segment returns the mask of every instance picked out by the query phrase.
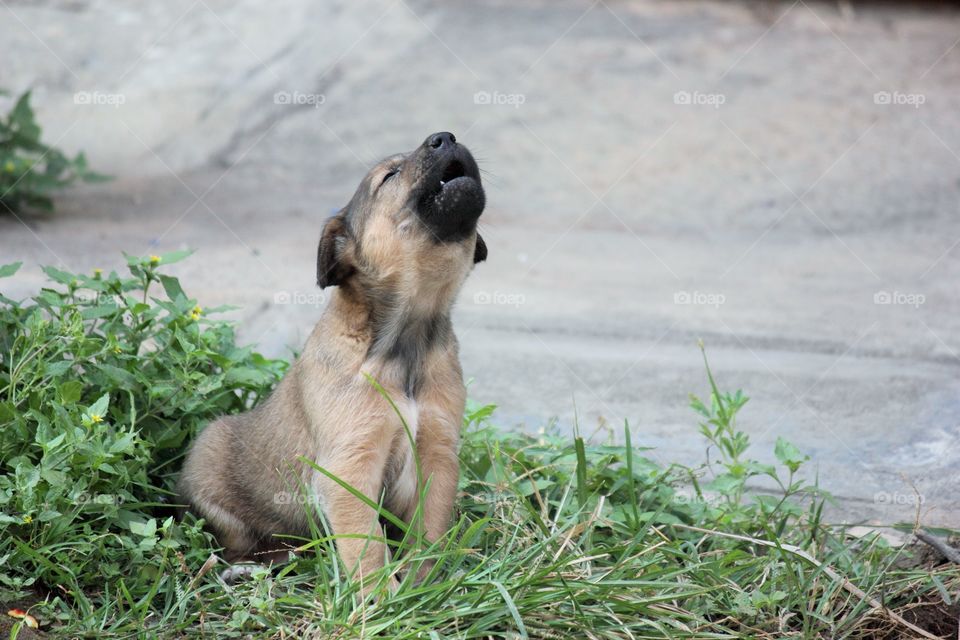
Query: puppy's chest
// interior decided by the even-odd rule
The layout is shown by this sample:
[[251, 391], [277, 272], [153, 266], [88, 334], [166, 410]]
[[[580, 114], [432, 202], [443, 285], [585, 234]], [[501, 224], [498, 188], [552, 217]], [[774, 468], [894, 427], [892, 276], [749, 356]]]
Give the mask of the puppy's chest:
[[[397, 423], [398, 433], [395, 434], [395, 441], [399, 438], [409, 447], [409, 440], [412, 439], [415, 443], [418, 431], [420, 412], [420, 408], [416, 399], [405, 396], [398, 400], [394, 400], [399, 416], [397, 416]], [[409, 439], [406, 431], [409, 431]]]
[[416, 399], [405, 398], [400, 401], [395, 401], [399, 414], [404, 417], [402, 422], [397, 417], [397, 427], [393, 435], [391, 450], [385, 470], [383, 482], [390, 508], [399, 511], [405, 511], [416, 499], [416, 467], [412, 443], [416, 443], [419, 423], [419, 409]]

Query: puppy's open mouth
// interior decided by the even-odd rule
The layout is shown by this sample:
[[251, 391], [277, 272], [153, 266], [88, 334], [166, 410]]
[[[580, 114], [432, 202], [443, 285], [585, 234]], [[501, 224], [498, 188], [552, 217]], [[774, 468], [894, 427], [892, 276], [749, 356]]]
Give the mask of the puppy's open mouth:
[[442, 190], [448, 183], [456, 179], [466, 177], [466, 174], [464, 166], [459, 160], [452, 160], [444, 170], [441, 176], [439, 185]]
[[435, 169], [434, 176], [439, 172], [439, 178], [433, 177], [434, 183], [427, 182], [427, 193], [433, 196], [433, 199], [437, 206], [452, 205], [456, 208], [462, 199], [470, 199], [477, 191], [482, 192], [479, 172], [475, 164], [456, 157], [448, 160], [440, 172]]
[[417, 211], [422, 220], [427, 223], [437, 238], [454, 240], [469, 236], [474, 230], [485, 203], [485, 199], [478, 167], [466, 148], [459, 146], [438, 158], [421, 179], [419, 193], [417, 197]]
[[446, 166], [441, 173], [438, 184], [435, 184], [431, 190], [435, 197], [439, 198], [450, 192], [458, 190], [462, 188], [474, 188], [478, 186], [479, 182], [479, 175], [473, 175], [469, 168], [462, 162], [457, 159], [453, 159]]

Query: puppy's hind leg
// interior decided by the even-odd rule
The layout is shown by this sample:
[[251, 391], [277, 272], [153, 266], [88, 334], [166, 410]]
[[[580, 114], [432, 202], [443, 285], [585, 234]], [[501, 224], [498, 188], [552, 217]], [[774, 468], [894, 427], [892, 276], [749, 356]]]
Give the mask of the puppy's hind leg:
[[228, 584], [247, 577], [257, 568], [264, 565], [253, 555], [258, 546], [259, 536], [236, 515], [213, 500], [206, 500], [193, 497], [191, 501], [191, 511], [203, 518], [215, 534], [220, 545], [224, 547], [224, 559], [229, 565], [221, 574], [221, 578]]
[[[191, 512], [204, 519], [223, 547], [226, 561], [232, 564], [252, 560], [251, 555], [257, 548], [261, 537], [258, 532], [245, 521], [235, 497], [237, 492], [230, 485], [231, 472], [222, 465], [231, 464], [233, 447], [232, 418], [227, 417], [216, 420], [207, 426], [196, 440], [185, 462], [178, 489], [181, 499], [188, 503]], [[236, 576], [226, 575], [232, 568], [224, 572], [226, 581], [241, 574], [249, 575], [249, 570], [239, 572]]]

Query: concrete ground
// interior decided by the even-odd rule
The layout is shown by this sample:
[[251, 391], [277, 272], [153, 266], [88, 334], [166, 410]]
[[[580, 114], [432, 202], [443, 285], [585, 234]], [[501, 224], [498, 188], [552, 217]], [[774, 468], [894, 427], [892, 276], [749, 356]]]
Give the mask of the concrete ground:
[[601, 437], [629, 420], [637, 441], [661, 461], [702, 462], [706, 451], [686, 394], [708, 392], [697, 339], [703, 339], [720, 385], [752, 396], [739, 422], [754, 442], [753, 455], [770, 461], [777, 436], [789, 438], [814, 460], [820, 483], [842, 499], [833, 517], [879, 523], [913, 519], [919, 501], [924, 523], [960, 527], [960, 247], [960, 14], [955, 8], [855, 4], [632, 1], [558, 2], [364, 0], [351, 2], [186, 0], [131, 5], [113, 0], [3, 1], [0, 5], [0, 34], [6, 46], [2, 85], [15, 92], [30, 87], [48, 140], [70, 150], [85, 150], [94, 166], [117, 177], [109, 184], [77, 188], [59, 197], [55, 216], [0, 216], [0, 261], [27, 263], [3, 293], [24, 296], [41, 286], [40, 264], [58, 264], [74, 270], [121, 268], [123, 251], [146, 254], [193, 246], [198, 255], [175, 269], [203, 305], [238, 304], [242, 337], [276, 356], [299, 346], [324, 301], [313, 283], [316, 240], [324, 217], [347, 200], [368, 165], [387, 153], [414, 148], [430, 131], [451, 130], [476, 153], [485, 170], [489, 205], [480, 227], [491, 253], [466, 284], [455, 317], [472, 398], [498, 404], [501, 424], [536, 429], [551, 418]]

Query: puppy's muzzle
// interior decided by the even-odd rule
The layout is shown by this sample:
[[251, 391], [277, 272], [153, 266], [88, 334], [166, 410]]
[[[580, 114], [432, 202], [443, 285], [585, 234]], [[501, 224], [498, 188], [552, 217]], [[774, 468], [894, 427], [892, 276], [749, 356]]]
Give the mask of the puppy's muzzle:
[[421, 174], [416, 187], [417, 197], [416, 212], [439, 241], [456, 241], [464, 239], [475, 231], [477, 222], [485, 206], [485, 197], [477, 164], [467, 148], [457, 142], [455, 136], [448, 132], [439, 132], [429, 136], [413, 154], [415, 161], [421, 168]]

